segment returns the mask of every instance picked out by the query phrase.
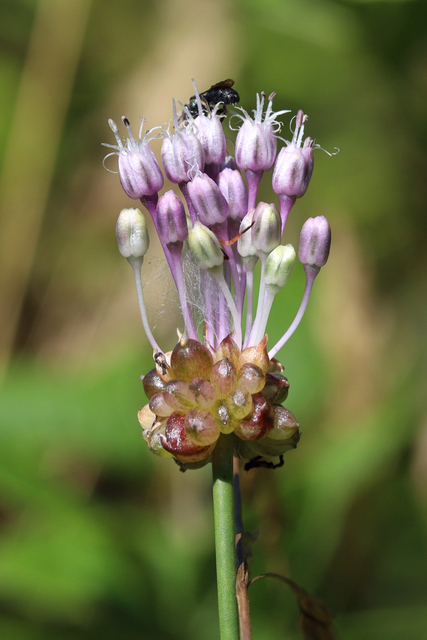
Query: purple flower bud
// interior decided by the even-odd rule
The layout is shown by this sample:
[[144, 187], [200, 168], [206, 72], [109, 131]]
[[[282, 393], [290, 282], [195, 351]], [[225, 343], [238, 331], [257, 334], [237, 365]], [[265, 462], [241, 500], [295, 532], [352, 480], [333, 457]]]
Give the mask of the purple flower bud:
[[129, 260], [141, 258], [145, 255], [149, 246], [149, 238], [145, 218], [142, 212], [138, 209], [128, 208], [130, 209], [123, 209], [119, 215], [116, 225], [116, 236], [120, 253]]
[[198, 171], [203, 171], [205, 162], [203, 149], [195, 134], [188, 127], [179, 131], [175, 102], [174, 100], [173, 105], [175, 129], [175, 133], [172, 134], [166, 130], [161, 150], [161, 158], [165, 172], [169, 180], [174, 183], [188, 182]]
[[313, 141], [311, 138], [306, 138], [302, 147], [301, 145], [304, 129], [304, 124], [307, 118], [300, 109], [297, 115], [296, 122], [296, 126], [292, 141], [279, 152], [273, 171], [272, 182], [273, 191], [281, 196], [283, 194], [289, 197], [302, 197], [306, 192], [313, 170], [313, 149], [312, 145]]
[[160, 167], [154, 154], [148, 144], [147, 136], [150, 132], [146, 132], [143, 139], [141, 139], [142, 128], [144, 120], [142, 121], [138, 139], [136, 141], [132, 133], [128, 119], [124, 117], [122, 119], [128, 131], [129, 136], [126, 140], [125, 146], [119, 136], [117, 124], [111, 118], [108, 122], [116, 138], [117, 146], [109, 145], [103, 145], [117, 150], [107, 155], [105, 159], [111, 155], [118, 155], [118, 165], [120, 181], [124, 190], [128, 196], [134, 199], [138, 199], [145, 196], [151, 196], [158, 192], [163, 186], [164, 180]]
[[187, 221], [184, 206], [180, 198], [171, 190], [161, 196], [158, 202], [156, 211], [157, 229], [161, 242], [166, 245], [172, 243], [185, 241], [188, 235]]
[[226, 154], [226, 140], [224, 131], [219, 117], [215, 115], [208, 115], [200, 114], [195, 121], [195, 133], [203, 149], [206, 164], [220, 164], [224, 161]]
[[229, 168], [225, 168], [220, 172], [218, 179], [218, 185], [221, 192], [229, 205], [229, 218], [236, 220], [241, 220], [247, 214], [248, 199], [246, 187], [245, 183], [241, 174], [238, 170], [233, 170]]
[[254, 224], [252, 228], [252, 242], [258, 252], [268, 254], [276, 248], [280, 244], [281, 236], [281, 222], [280, 215], [275, 205], [261, 202], [256, 207], [253, 218]]
[[236, 141], [235, 152], [236, 162], [239, 169], [244, 170], [249, 170], [253, 172], [261, 171], [265, 171], [271, 168], [274, 162], [277, 151], [277, 139], [276, 134], [280, 127], [280, 123], [276, 123], [276, 117], [281, 114], [288, 112], [286, 111], [281, 111], [274, 113], [272, 109], [273, 93], [269, 98], [269, 103], [264, 116], [263, 111], [265, 96], [264, 91], [260, 97], [257, 93], [257, 108], [254, 112], [254, 119], [252, 119], [244, 109], [240, 108], [244, 116], [238, 116], [244, 121], [237, 135]]
[[191, 201], [201, 223], [208, 226], [222, 223], [227, 217], [229, 213], [229, 208], [226, 200], [222, 194], [218, 186], [210, 177], [205, 174], [198, 174], [188, 184], [188, 191]]
[[331, 240], [331, 230], [328, 220], [323, 216], [316, 217], [307, 219], [301, 230], [298, 254], [298, 258], [303, 265], [313, 266], [319, 269], [326, 264], [329, 255]]

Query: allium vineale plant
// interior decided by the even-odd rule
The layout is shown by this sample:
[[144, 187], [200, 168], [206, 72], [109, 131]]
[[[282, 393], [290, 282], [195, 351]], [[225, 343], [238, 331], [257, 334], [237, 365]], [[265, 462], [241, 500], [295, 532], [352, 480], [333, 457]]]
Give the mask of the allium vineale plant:
[[[306, 285], [296, 317], [276, 344], [267, 347], [267, 323], [274, 299], [288, 281], [297, 254], [291, 244], [282, 244], [287, 218], [297, 199], [305, 195], [313, 170], [314, 140], [303, 135], [307, 118], [301, 110], [294, 119], [292, 139], [277, 150], [282, 124], [278, 118], [289, 111], [273, 111], [274, 93], [267, 98], [263, 91], [257, 95], [253, 117], [240, 106], [228, 120], [224, 104], [209, 105], [194, 87], [193, 109], [184, 106], [179, 115], [173, 101], [173, 118], [168, 124], [148, 130], [142, 138], [143, 120], [137, 140], [133, 135], [129, 121], [122, 117], [128, 136], [123, 142], [116, 122], [108, 121], [117, 143], [109, 155], [117, 155], [120, 182], [127, 196], [139, 200], [151, 216], [178, 292], [183, 319], [177, 318], [180, 339], [171, 352], [159, 346], [150, 328], [145, 309], [141, 268], [149, 243], [145, 218], [139, 209], [124, 209], [118, 218], [116, 232], [119, 250], [133, 268], [144, 329], [153, 349], [154, 367], [143, 378], [144, 390], [150, 402], [139, 411], [138, 416], [148, 448], [158, 456], [174, 458], [183, 470], [201, 467], [213, 460], [215, 480], [215, 451], [227, 451], [228, 461], [235, 457], [247, 461], [247, 466], [281, 466], [284, 452], [298, 445], [299, 426], [293, 414], [282, 405], [288, 394], [289, 384], [282, 365], [275, 357], [297, 327], [305, 311], [315, 278], [328, 259], [331, 236], [328, 220], [322, 216], [308, 219], [302, 227], [298, 255], [306, 273]], [[258, 202], [257, 195], [261, 177], [272, 168], [272, 187], [278, 198], [278, 204]], [[227, 143], [223, 124], [228, 121], [239, 124], [233, 155], [227, 155]], [[161, 165], [149, 145], [154, 137], [162, 137]], [[171, 189], [159, 196], [164, 184], [164, 176], [179, 188], [181, 196]], [[255, 265], [260, 261], [258, 299], [254, 300]], [[220, 628], [225, 637], [236, 637], [225, 632], [228, 623], [223, 621]], [[235, 570], [232, 566], [229, 582], [235, 579]]]

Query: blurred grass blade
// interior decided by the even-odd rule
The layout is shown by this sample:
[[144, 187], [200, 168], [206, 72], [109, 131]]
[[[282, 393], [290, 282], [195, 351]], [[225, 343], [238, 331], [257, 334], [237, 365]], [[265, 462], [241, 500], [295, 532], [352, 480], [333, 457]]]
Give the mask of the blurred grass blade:
[[1, 220], [0, 253], [2, 257], [2, 268], [0, 272], [0, 288], [5, 294], [0, 308], [0, 382], [6, 371], [19, 321], [20, 313], [37, 246], [38, 239], [49, 195], [60, 140], [88, 18], [91, 0], [39, 0], [13, 115], [9, 130], [9, 137], [0, 178], [0, 202]]

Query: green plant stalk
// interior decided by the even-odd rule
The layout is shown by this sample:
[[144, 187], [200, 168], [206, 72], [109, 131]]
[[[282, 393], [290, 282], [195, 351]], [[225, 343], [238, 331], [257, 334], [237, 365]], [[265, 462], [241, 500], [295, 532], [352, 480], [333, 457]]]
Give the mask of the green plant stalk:
[[234, 502], [233, 471], [233, 454], [232, 447], [233, 439], [231, 435], [221, 435], [214, 450], [212, 459], [213, 481], [213, 494], [215, 541], [217, 576], [218, 603], [220, 632], [220, 640], [239, 640], [239, 632], [238, 611], [236, 595], [236, 562], [235, 539]]

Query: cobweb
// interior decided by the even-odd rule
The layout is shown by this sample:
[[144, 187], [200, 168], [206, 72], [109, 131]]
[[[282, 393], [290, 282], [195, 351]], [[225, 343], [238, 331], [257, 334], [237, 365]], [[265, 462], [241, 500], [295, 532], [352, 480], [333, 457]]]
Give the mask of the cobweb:
[[183, 264], [185, 283], [187, 296], [192, 312], [196, 327], [200, 336], [203, 331], [207, 322], [215, 334], [215, 330], [212, 318], [208, 319], [209, 314], [206, 308], [206, 298], [210, 295], [212, 309], [219, 309], [219, 298], [223, 296], [216, 279], [206, 270], [201, 270], [195, 262], [191, 253], [188, 249], [183, 255]]
[[150, 326], [153, 331], [157, 329], [159, 332], [168, 331], [172, 327], [176, 328], [183, 325], [182, 315], [175, 284], [165, 257], [163, 256], [150, 255], [145, 257], [142, 267], [142, 278], [144, 297]]
[[[152, 255], [145, 258], [142, 267], [142, 282], [147, 313], [151, 329], [161, 333], [173, 331], [175, 338], [175, 328], [184, 331], [184, 323], [178, 295], [175, 284], [165, 257]], [[223, 295], [215, 278], [205, 270], [201, 270], [195, 262], [190, 251], [183, 249], [183, 270], [187, 297], [199, 336], [203, 335], [208, 314], [205, 302], [210, 296], [212, 310], [219, 310], [219, 302]], [[214, 324], [211, 315], [209, 323], [216, 338]]]

